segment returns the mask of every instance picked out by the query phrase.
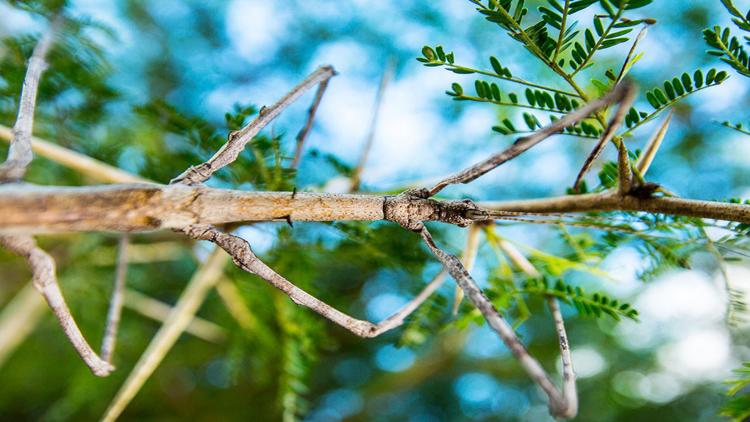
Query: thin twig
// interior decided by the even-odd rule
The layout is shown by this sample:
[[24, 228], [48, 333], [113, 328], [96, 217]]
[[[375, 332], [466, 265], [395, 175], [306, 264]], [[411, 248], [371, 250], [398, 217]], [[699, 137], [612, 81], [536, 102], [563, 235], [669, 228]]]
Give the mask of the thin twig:
[[354, 192], [359, 191], [361, 182], [361, 177], [373, 145], [385, 91], [394, 71], [395, 66], [393, 61], [389, 61], [384, 70], [379, 84], [374, 103], [372, 116], [367, 134], [365, 143], [358, 162], [352, 173], [350, 179], [351, 183], [350, 188], [350, 192]]
[[40, 79], [47, 66], [46, 57], [63, 22], [63, 17], [55, 17], [47, 30], [36, 45], [30, 58], [23, 84], [17, 117], [13, 130], [13, 136], [6, 161], [0, 165], [0, 182], [16, 181], [22, 179], [33, 158], [31, 146], [31, 140], [38, 88]]
[[474, 165], [439, 182], [429, 190], [429, 196], [433, 196], [449, 185], [460, 183], [468, 183], [478, 178], [502, 164], [516, 157], [550, 136], [586, 118], [593, 113], [613, 103], [621, 102], [627, 95], [631, 95], [635, 88], [630, 84], [625, 82], [616, 86], [611, 92], [600, 98], [592, 101], [574, 111], [563, 116], [551, 124], [528, 136], [520, 138], [509, 148], [481, 162]]
[[554, 416], [568, 416], [568, 405], [543, 368], [536, 359], [532, 357], [516, 335], [513, 329], [495, 308], [463, 266], [458, 258], [451, 254], [444, 251], [436, 245], [430, 233], [426, 228], [422, 227], [420, 233], [425, 243], [431, 251], [443, 265], [448, 272], [461, 287], [468, 298], [481, 313], [489, 325], [498, 335], [511, 352], [519, 361], [524, 369], [538, 386], [544, 391], [548, 398], [550, 413]]
[[[465, 269], [470, 272], [473, 268], [476, 261], [479, 245], [479, 236], [481, 223], [474, 223], [469, 228], [463, 253], [461, 259]], [[464, 296], [463, 291], [458, 284], [455, 291], [453, 309], [452, 311], [453, 315], [457, 315], [459, 308]]]
[[565, 411], [558, 416], [568, 419], [575, 417], [578, 410], [578, 397], [576, 381], [576, 375], [573, 367], [573, 363], [564, 321], [559, 305], [558, 299], [552, 296], [547, 296], [547, 302], [556, 327], [561, 355], [563, 378], [562, 397], [565, 402]]
[[673, 114], [673, 110], [669, 112], [669, 113], [657, 130], [649, 140], [637, 162], [636, 165], [637, 170], [643, 175], [645, 175], [654, 159], [657, 152], [660, 147], [669, 127]]
[[113, 421], [117, 419], [154, 371], [185, 329], [193, 319], [196, 312], [210, 290], [218, 281], [228, 260], [227, 255], [218, 248], [214, 248], [205, 262], [193, 276], [163, 325], [155, 335], [105, 412], [102, 421]]
[[100, 353], [103, 360], [111, 363], [115, 347], [118, 328], [122, 310], [123, 302], [123, 295], [127, 275], [129, 236], [126, 234], [120, 236], [118, 244], [118, 251], [114, 282], [107, 315], [105, 330]]
[[623, 196], [616, 192], [608, 192], [577, 195], [570, 195], [537, 199], [481, 202], [477, 204], [480, 209], [477, 220], [481, 220], [481, 210], [498, 210], [504, 212], [555, 213], [590, 212], [623, 211], [637, 211], [739, 222], [750, 223], [750, 206], [746, 205], [709, 201], [693, 200], [674, 197], [666, 197], [653, 196], [644, 198], [631, 195]]
[[574, 187], [577, 190], [583, 178], [592, 165], [594, 161], [601, 153], [606, 145], [614, 136], [616, 131], [619, 127], [629, 111], [635, 97], [635, 89], [633, 85], [623, 81], [618, 87], [623, 87], [622, 92], [622, 96], [617, 100], [620, 104], [615, 114], [604, 131], [599, 141], [585, 161], [575, 180]]
[[[560, 415], [562, 418], [572, 418], [577, 414], [578, 406], [578, 398], [576, 382], [576, 375], [573, 367], [573, 363], [563, 317], [559, 307], [558, 299], [552, 296], [546, 296], [547, 303], [554, 321], [558, 335], [561, 357], [563, 368], [563, 380], [562, 397], [566, 404], [565, 409], [565, 413]], [[528, 276], [535, 279], [541, 277], [540, 273], [528, 259], [512, 244], [504, 239], [500, 238], [496, 243], [512, 262]]]
[[321, 101], [329, 82], [329, 78], [320, 82], [312, 103], [308, 110], [307, 121], [295, 138], [296, 142], [295, 152], [291, 166], [295, 170], [298, 166], [301, 159], [304, 143], [313, 125], [316, 113]]
[[648, 31], [648, 24], [641, 29], [633, 42], [629, 51], [626, 57], [615, 81], [615, 84], [618, 84], [624, 77], [628, 69], [628, 65], [634, 53], [636, 48], [640, 41], [644, 38]]
[[39, 290], [46, 300], [59, 322], [63, 330], [73, 346], [86, 364], [96, 376], [107, 376], [114, 368], [111, 364], [101, 359], [93, 350], [83, 336], [70, 312], [60, 289], [55, 272], [55, 263], [52, 257], [40, 248], [31, 236], [0, 236], [0, 244], [13, 253], [26, 258], [33, 275], [33, 284]]
[[335, 73], [332, 66], [322, 66], [315, 71], [272, 106], [262, 108], [256, 118], [240, 130], [230, 134], [226, 143], [207, 161], [196, 166], [192, 166], [174, 179], [169, 183], [198, 184], [208, 179], [215, 172], [234, 161], [244, 149], [246, 144], [282, 112], [308, 90], [314, 86], [330, 79]]

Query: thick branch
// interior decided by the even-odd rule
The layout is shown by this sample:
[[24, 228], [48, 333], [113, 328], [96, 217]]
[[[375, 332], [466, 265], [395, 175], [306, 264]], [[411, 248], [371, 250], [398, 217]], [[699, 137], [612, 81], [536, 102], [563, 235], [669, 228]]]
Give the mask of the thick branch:
[[22, 184], [0, 186], [0, 232], [27, 233], [84, 231], [109, 231], [124, 232], [163, 229], [182, 229], [194, 224], [216, 225], [237, 222], [261, 221], [358, 221], [391, 220], [408, 227], [423, 221], [440, 221], [467, 226], [471, 221], [466, 218], [466, 211], [477, 208], [463, 201], [438, 201], [416, 197], [410, 194], [394, 196], [279, 192], [250, 192], [207, 188], [202, 186], [168, 185], [113, 185], [89, 187], [47, 187]]
[[36, 233], [93, 231], [138, 232], [162, 229], [181, 229], [196, 224], [218, 225], [236, 222], [261, 221], [367, 221], [385, 220], [396, 222], [408, 229], [419, 231], [423, 221], [436, 221], [464, 226], [476, 221], [492, 219], [493, 213], [550, 213], [616, 211], [640, 211], [750, 223], [750, 206], [746, 205], [668, 197], [642, 197], [610, 193], [577, 195], [543, 199], [480, 203], [480, 208], [469, 202], [425, 199], [408, 192], [395, 196], [277, 192], [250, 192], [178, 185], [110, 185], [90, 187], [46, 187], [23, 184], [8, 184], [0, 187], [0, 233]]

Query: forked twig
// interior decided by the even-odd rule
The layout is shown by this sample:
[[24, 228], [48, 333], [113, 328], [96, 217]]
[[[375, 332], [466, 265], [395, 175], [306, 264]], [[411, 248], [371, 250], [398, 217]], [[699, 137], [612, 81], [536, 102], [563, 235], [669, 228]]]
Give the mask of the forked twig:
[[634, 91], [634, 87], [628, 82], [623, 82], [615, 87], [611, 92], [596, 100], [591, 101], [578, 109], [563, 116], [558, 120], [530, 135], [520, 138], [510, 147], [503, 151], [492, 156], [485, 160], [447, 178], [439, 182], [429, 190], [429, 196], [433, 196], [449, 185], [461, 183], [468, 183], [478, 178], [502, 164], [516, 157], [550, 136], [586, 118], [595, 112], [611, 104], [621, 102]]
[[86, 364], [96, 376], [107, 376], [114, 368], [111, 364], [101, 359], [93, 350], [83, 336], [70, 312], [60, 289], [55, 272], [55, 262], [51, 256], [38, 247], [34, 239], [30, 236], [16, 235], [18, 236], [0, 236], [0, 244], [13, 253], [26, 258], [33, 275], [33, 284], [43, 295], [73, 346]]
[[303, 81], [273, 105], [267, 108], [262, 108], [256, 118], [240, 130], [230, 134], [226, 143], [209, 159], [205, 162], [196, 166], [192, 166], [174, 179], [169, 183], [198, 184], [208, 179], [215, 172], [234, 161], [244, 149], [246, 144], [273, 120], [285, 109], [294, 102], [309, 89], [318, 84], [329, 80], [335, 73], [332, 66], [323, 66], [314, 71]]
[[616, 130], [619, 128], [630, 109], [635, 97], [635, 88], [632, 84], [625, 82], [621, 82], [614, 90], [621, 89], [622, 94], [618, 101], [620, 104], [615, 114], [604, 131], [600, 139], [585, 161], [575, 180], [574, 189], [578, 189], [583, 178], [593, 164], [594, 160], [600, 155], [606, 145], [615, 135]]
[[112, 361], [123, 303], [123, 297], [127, 275], [129, 236], [125, 234], [120, 237], [118, 244], [118, 251], [114, 283], [108, 310], [104, 336], [102, 341], [101, 352], [102, 359], [108, 362]]
[[421, 228], [420, 233], [424, 242], [462, 289], [467, 297], [481, 313], [488, 324], [498, 335], [511, 352], [519, 361], [524, 369], [538, 386], [544, 391], [548, 398], [550, 412], [553, 416], [562, 417], [571, 417], [569, 404], [553, 384], [546, 372], [536, 359], [532, 357], [516, 335], [509, 323], [503, 318], [484, 294], [456, 256], [444, 251], [436, 245], [431, 235], [425, 226]]
[[36, 45], [30, 58], [23, 84], [16, 121], [13, 128], [13, 136], [6, 161], [0, 165], [0, 182], [18, 181], [22, 179], [33, 158], [31, 146], [31, 141], [38, 88], [41, 77], [47, 66], [46, 57], [63, 22], [63, 17], [55, 17], [48, 28]]

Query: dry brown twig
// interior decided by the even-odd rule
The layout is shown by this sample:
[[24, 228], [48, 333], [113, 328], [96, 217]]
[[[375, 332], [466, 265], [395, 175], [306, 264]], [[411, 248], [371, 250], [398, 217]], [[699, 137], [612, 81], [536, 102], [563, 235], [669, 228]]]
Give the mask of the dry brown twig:
[[[578, 398], [575, 373], [567, 334], [558, 299], [552, 296], [545, 297], [558, 334], [558, 339], [561, 356], [563, 377], [562, 398], [566, 404], [565, 409], [559, 416], [565, 418], [572, 418], [577, 414], [578, 406]], [[515, 265], [530, 278], [538, 279], [541, 275], [531, 262], [512, 244], [505, 239], [499, 238], [496, 244], [510, 260]], [[487, 230], [493, 230], [492, 225]]]
[[117, 332], [121, 315], [124, 298], [124, 294], [128, 263], [127, 259], [129, 243], [130, 243], [128, 234], [122, 234], [118, 243], [118, 251], [114, 282], [105, 326], [105, 333], [103, 339], [100, 353], [103, 360], [111, 362], [115, 347]]

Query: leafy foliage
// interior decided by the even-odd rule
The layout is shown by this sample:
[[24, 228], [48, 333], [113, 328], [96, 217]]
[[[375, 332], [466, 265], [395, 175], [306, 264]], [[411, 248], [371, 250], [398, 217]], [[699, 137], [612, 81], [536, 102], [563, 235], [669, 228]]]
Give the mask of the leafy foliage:
[[620, 303], [619, 299], [614, 299], [602, 293], [587, 294], [580, 286], [574, 287], [565, 283], [561, 280], [556, 280], [553, 284], [545, 279], [531, 279], [527, 280], [519, 291], [522, 294], [526, 294], [557, 297], [564, 302], [575, 307], [579, 314], [586, 316], [597, 318], [606, 315], [618, 321], [622, 318], [626, 318], [637, 320], [638, 314], [637, 310], [627, 303]]
[[[446, 93], [457, 101], [469, 101], [493, 104], [511, 109], [527, 109], [521, 113], [527, 130], [519, 130], [509, 118], [503, 118], [500, 124], [492, 127], [493, 131], [505, 135], [527, 133], [543, 126], [542, 121], [554, 121], [560, 113], [566, 113], [590, 99], [589, 91], [602, 96], [624, 77], [642, 55], [634, 53], [638, 42], [645, 33], [642, 29], [636, 38], [632, 37], [635, 27], [656, 24], [652, 18], [631, 18], [625, 16], [650, 4], [650, 0], [595, 1], [591, 0], [565, 1], [547, 0], [546, 5], [537, 7], [539, 21], [525, 24], [532, 17], [524, 1], [470, 0], [484, 17], [502, 28], [561, 79], [571, 90], [566, 90], [518, 77], [495, 56], [489, 56], [489, 69], [480, 69], [458, 64], [455, 53], [446, 51], [443, 46], [425, 46], [418, 61], [429, 67], [442, 67], [458, 75], [476, 74], [494, 78], [498, 81], [474, 80], [474, 94], [470, 94], [459, 82], [454, 83]], [[620, 136], [626, 136], [643, 124], [650, 121], [667, 108], [696, 91], [719, 84], [727, 78], [726, 72], [711, 69], [704, 80], [702, 71], [692, 72], [693, 77], [684, 73], [665, 82], [662, 88], [656, 88], [646, 95], [654, 110], [650, 112], [633, 109], [626, 117], [626, 128]], [[624, 59], [622, 67], [618, 73], [611, 69], [599, 69], [605, 76], [604, 82], [595, 77], [589, 79], [589, 86], [582, 85], [575, 79], [581, 71], [588, 69], [590, 74], [595, 68], [595, 57], [599, 52], [633, 40], [633, 44]], [[582, 138], [599, 138], [606, 125], [606, 115], [598, 112], [588, 120], [567, 128], [562, 133]], [[594, 13], [590, 27], [582, 28], [576, 14], [597, 5], [604, 13]], [[527, 86], [522, 94], [504, 89], [502, 82]], [[540, 117], [539, 112], [547, 112], [545, 117]]]
[[[711, 49], [707, 51], [709, 55], [719, 57], [721, 61], [725, 62], [741, 75], [746, 77], [750, 77], [749, 57], [744, 45], [750, 45], [750, 36], [743, 36], [744, 41], [733, 35], [729, 27], [723, 28], [717, 25], [711, 28], [704, 29], [703, 34], [705, 41]], [[742, 14], [733, 3], [732, 0], [722, 0], [722, 3], [726, 10], [733, 16], [732, 21], [736, 27], [745, 32], [750, 32], [750, 8], [746, 14]], [[745, 134], [750, 134], [743, 128], [741, 123], [732, 123], [723, 120], [722, 125]]]
[[737, 378], [726, 382], [730, 385], [727, 391], [727, 395], [734, 396], [724, 406], [720, 415], [730, 418], [734, 421], [743, 421], [750, 417], [750, 395], [747, 394], [737, 395], [750, 384], [750, 362], [743, 362], [741, 367], [734, 370]]

